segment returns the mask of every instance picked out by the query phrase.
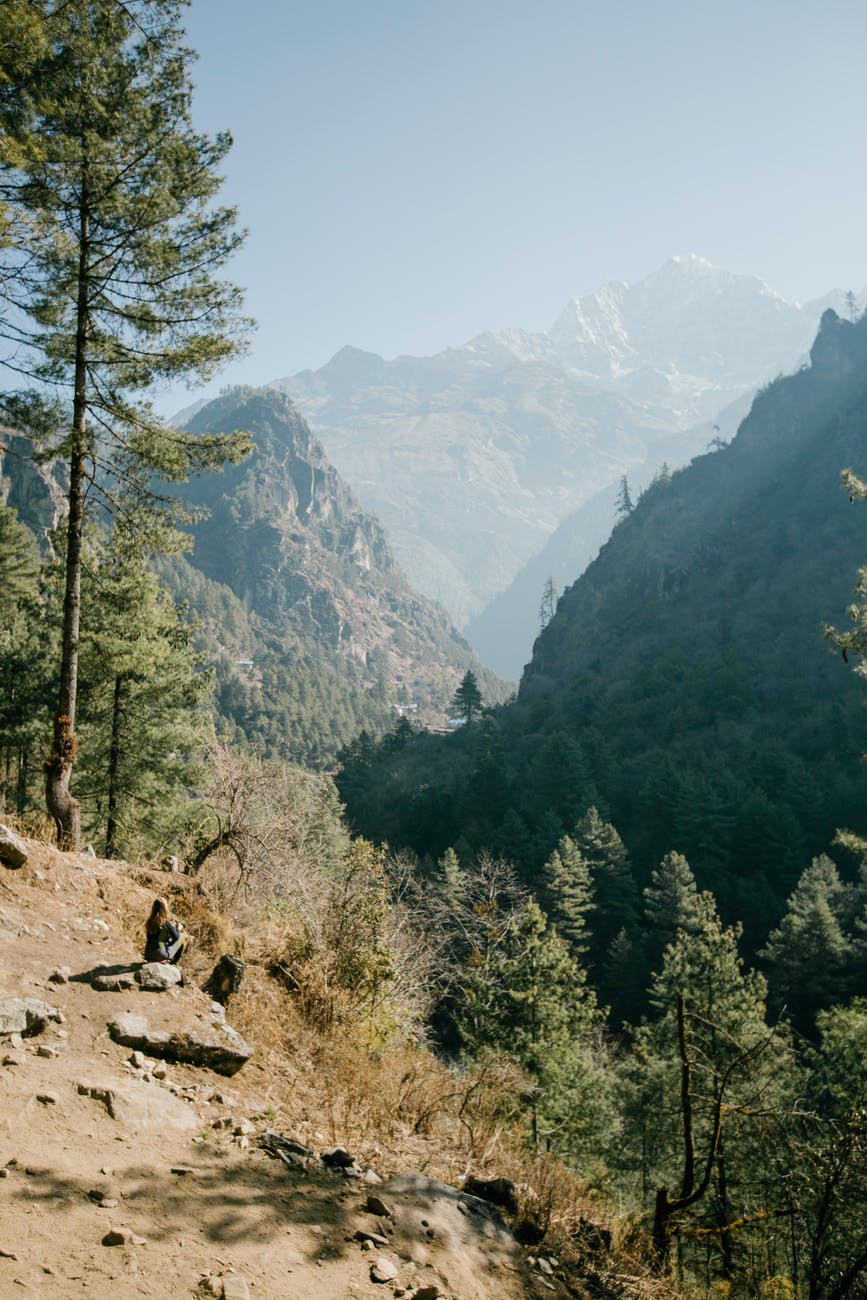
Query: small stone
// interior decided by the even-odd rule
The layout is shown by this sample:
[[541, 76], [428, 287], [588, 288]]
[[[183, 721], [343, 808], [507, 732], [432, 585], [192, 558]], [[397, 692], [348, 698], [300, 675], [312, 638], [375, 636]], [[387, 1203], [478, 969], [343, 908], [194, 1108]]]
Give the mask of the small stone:
[[40, 1045], [37, 1049], [36, 1055], [41, 1058], [54, 1059], [59, 1056], [59, 1052], [57, 1048], [49, 1045]]
[[7, 1249], [0, 1247], [0, 1258], [10, 1259], [14, 1261], [17, 1261], [19, 1257], [16, 1253]]
[[155, 1080], [164, 1080], [167, 1076], [167, 1068], [164, 1062], [157, 1062], [152, 1068], [151, 1072]]
[[49, 1091], [36, 1093], [36, 1099], [40, 1102], [46, 1105], [53, 1105], [58, 1103], [59, 1097], [57, 1093]]
[[368, 1239], [364, 1239], [361, 1243], [361, 1247], [363, 1251], [372, 1251], [374, 1248], [374, 1243]]
[[3, 1167], [4, 1168], [0, 1168], [0, 1179], [4, 1179], [8, 1177], [9, 1172], [7, 1168]]
[[380, 1185], [383, 1180], [372, 1168], [366, 1168], [361, 1175], [361, 1180], [370, 1185]]
[[98, 1202], [99, 1208], [108, 1209], [112, 1209], [117, 1207], [119, 1203], [118, 1199], [113, 1197], [105, 1197]]
[[21, 1066], [26, 1063], [26, 1058], [23, 1053], [9, 1053], [4, 1056], [2, 1062], [4, 1066], [10, 1067]]
[[436, 1283], [424, 1285], [415, 1290], [413, 1294], [413, 1300], [438, 1300], [443, 1295]]
[[132, 1244], [134, 1235], [130, 1229], [126, 1228], [112, 1228], [102, 1237], [102, 1244], [105, 1246], [115, 1246]]
[[354, 1235], [354, 1239], [363, 1243], [366, 1241], [379, 1246], [389, 1246], [388, 1238], [380, 1234], [362, 1229], [358, 1229]]
[[249, 1149], [250, 1143], [249, 1138], [245, 1135], [243, 1135], [237, 1139], [237, 1144], [241, 1150], [245, 1150]]
[[542, 1257], [539, 1257], [537, 1264], [539, 1271], [548, 1276], [552, 1276], [554, 1271], [548, 1260]]
[[139, 1070], [144, 1069], [147, 1063], [147, 1059], [141, 1051], [137, 1050], [132, 1052], [130, 1059], [130, 1063], [134, 1068]]
[[376, 1194], [370, 1194], [367, 1198], [365, 1207], [367, 1211], [379, 1217], [394, 1218], [394, 1211], [391, 1205]]
[[211, 1294], [218, 1297], [222, 1295], [222, 1279], [215, 1277], [206, 1275], [202, 1280], [201, 1286]]
[[23, 1047], [23, 1041], [22, 1036], [18, 1033], [14, 1033], [10, 1035], [9, 1042], [10, 1047], [16, 1050]]
[[393, 1281], [397, 1278], [399, 1271], [396, 1265], [384, 1256], [378, 1256], [371, 1266], [371, 1280], [382, 1283]]
[[255, 1125], [246, 1119], [242, 1119], [235, 1127], [233, 1131], [235, 1136], [249, 1136], [254, 1134], [256, 1130]]
[[61, 984], [65, 984], [69, 982], [72, 972], [69, 967], [63, 966], [56, 968], [50, 972], [48, 979], [50, 983]]
[[250, 1300], [249, 1286], [246, 1278], [240, 1275], [230, 1275], [222, 1279], [222, 1294], [223, 1300]]

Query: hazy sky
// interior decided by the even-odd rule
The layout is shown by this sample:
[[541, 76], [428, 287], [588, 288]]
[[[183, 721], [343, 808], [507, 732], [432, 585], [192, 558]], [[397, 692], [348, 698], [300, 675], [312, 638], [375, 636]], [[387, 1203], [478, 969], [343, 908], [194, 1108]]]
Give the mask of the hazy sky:
[[248, 358], [227, 370], [220, 382], [261, 383], [325, 361], [347, 342], [385, 355], [433, 352], [490, 327], [547, 328], [568, 299], [611, 279], [638, 280], [674, 253], [698, 252], [726, 270], [758, 274], [784, 295], [801, 301], [835, 287], [860, 289], [867, 281], [867, 172], [864, 143], [867, 120], [867, 4], [862, 0], [593, 0], [193, 0], [188, 23], [190, 45], [197, 49], [195, 114], [202, 128], [230, 128], [236, 143], [227, 163], [225, 197], [238, 205], [250, 238], [232, 273], [248, 290], [248, 308], [260, 323]]

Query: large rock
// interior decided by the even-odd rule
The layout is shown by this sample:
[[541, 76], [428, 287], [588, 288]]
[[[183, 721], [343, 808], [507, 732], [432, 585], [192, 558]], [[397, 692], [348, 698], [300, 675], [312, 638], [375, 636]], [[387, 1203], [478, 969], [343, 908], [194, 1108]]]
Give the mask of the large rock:
[[252, 1049], [234, 1030], [223, 1024], [212, 1023], [206, 1027], [189, 1030], [181, 1029], [161, 1030], [151, 1029], [145, 1017], [126, 1012], [108, 1025], [110, 1035], [115, 1042], [164, 1059], [206, 1067], [224, 1075], [234, 1075], [252, 1055]]
[[178, 966], [170, 963], [149, 962], [142, 965], [134, 977], [142, 989], [146, 991], [164, 991], [170, 988], [183, 983], [183, 975]]
[[0, 861], [6, 866], [12, 868], [19, 868], [25, 865], [28, 859], [28, 851], [23, 840], [5, 824], [0, 823]]
[[49, 1004], [39, 999], [31, 998], [11, 998], [0, 1001], [0, 1034], [10, 1034], [19, 1033], [29, 1037], [42, 1032], [49, 1021], [62, 1022], [62, 1013]]
[[105, 1105], [109, 1115], [127, 1129], [136, 1130], [149, 1128], [159, 1130], [169, 1128], [182, 1131], [195, 1131], [201, 1127], [201, 1123], [193, 1108], [156, 1085], [137, 1080], [106, 1079], [80, 1081], [77, 1085], [78, 1094], [92, 1097]]

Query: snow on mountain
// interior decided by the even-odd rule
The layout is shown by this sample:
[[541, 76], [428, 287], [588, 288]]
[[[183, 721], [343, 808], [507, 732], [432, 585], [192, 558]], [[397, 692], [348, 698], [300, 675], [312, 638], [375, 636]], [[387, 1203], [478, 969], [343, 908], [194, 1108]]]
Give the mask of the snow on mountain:
[[717, 269], [699, 256], [675, 257], [635, 285], [610, 281], [592, 294], [570, 300], [547, 333], [511, 329], [485, 333], [431, 357], [400, 356], [391, 360], [347, 346], [318, 371], [305, 371], [274, 383], [291, 397], [367, 508], [377, 513], [391, 533], [400, 561], [417, 587], [446, 605], [460, 625], [479, 612], [497, 592], [502, 591], [566, 516], [628, 469], [653, 459], [654, 441], [713, 419], [717, 412], [782, 372], [793, 369], [808, 350], [826, 306], [847, 314], [842, 291], [803, 306], [786, 301], [758, 278]]

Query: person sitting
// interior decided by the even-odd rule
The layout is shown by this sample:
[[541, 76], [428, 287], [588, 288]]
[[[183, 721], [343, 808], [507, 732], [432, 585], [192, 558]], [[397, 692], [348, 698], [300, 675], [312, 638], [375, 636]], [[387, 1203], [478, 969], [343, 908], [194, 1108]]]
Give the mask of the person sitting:
[[154, 902], [146, 924], [146, 942], [144, 954], [145, 962], [168, 963], [177, 964], [190, 944], [190, 936], [184, 931], [182, 923], [169, 920], [167, 901], [158, 897]]

